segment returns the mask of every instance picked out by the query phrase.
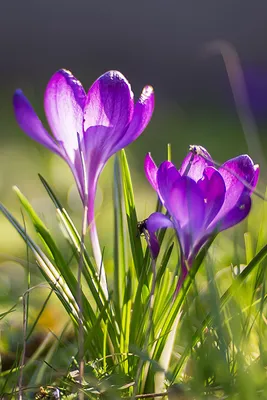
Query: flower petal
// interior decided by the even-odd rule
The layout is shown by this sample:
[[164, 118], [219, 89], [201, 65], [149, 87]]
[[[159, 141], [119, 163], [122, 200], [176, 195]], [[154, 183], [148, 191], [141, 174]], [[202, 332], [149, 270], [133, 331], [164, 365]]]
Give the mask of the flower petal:
[[220, 173], [213, 167], [207, 167], [204, 171], [202, 179], [197, 182], [198, 186], [201, 190], [203, 194], [205, 202], [206, 207], [205, 214], [205, 225], [208, 226], [209, 224], [215, 217], [224, 203], [226, 189], [224, 181]]
[[225, 200], [219, 212], [212, 223], [212, 224], [216, 224], [220, 220], [226, 217], [226, 216], [233, 208], [238, 207], [239, 201], [243, 192], [250, 193], [251, 190], [247, 188], [242, 181], [248, 182], [248, 185], [254, 185], [257, 183], [258, 175], [258, 169], [255, 170], [253, 162], [248, 155], [242, 155], [225, 162], [219, 169], [219, 171], [224, 180], [226, 188]]
[[258, 164], [254, 165], [254, 173], [255, 173], [250, 185], [251, 185], [250, 195], [254, 190], [258, 182], [260, 172], [260, 168]]
[[190, 250], [194, 245], [194, 244], [203, 233], [205, 214], [205, 204], [203, 195], [196, 182], [192, 179], [186, 176], [183, 176], [176, 180], [171, 191], [170, 192], [168, 202], [168, 209], [173, 219], [174, 225], [178, 233], [179, 239], [186, 259]]
[[172, 190], [173, 186], [177, 179], [181, 178], [180, 174], [174, 165], [169, 161], [164, 161], [160, 166], [158, 170], [157, 177], [158, 194], [162, 202], [169, 211], [172, 212], [168, 209], [170, 208], [169, 202], [170, 194]]
[[149, 245], [153, 258], [157, 258], [160, 249], [158, 241], [156, 236], [155, 233], [158, 229], [164, 228], [173, 227], [173, 224], [168, 217], [158, 212], [154, 212], [156, 213], [151, 214], [147, 220], [146, 221], [146, 227], [149, 233], [149, 237], [150, 243]]
[[147, 179], [155, 191], [158, 191], [157, 176], [158, 168], [155, 163], [149, 152], [145, 157], [144, 166], [145, 174]]
[[74, 164], [75, 156], [75, 152], [78, 148], [78, 140], [77, 135], [79, 134], [82, 142], [83, 128], [83, 111], [86, 95], [80, 82], [67, 70], [60, 70], [53, 75], [47, 86], [44, 99], [44, 106], [48, 122], [53, 133], [58, 142], [60, 142], [64, 148], [66, 153], [70, 160], [70, 162]]
[[40, 120], [36, 114], [30, 103], [21, 90], [17, 90], [14, 94], [13, 99], [13, 103], [15, 114], [16, 119], [21, 129], [30, 137], [46, 147], [52, 151], [58, 154], [62, 155], [60, 150], [58, 146], [53, 139], [48, 133], [42, 124]]
[[152, 116], [154, 108], [154, 92], [152, 86], [145, 86], [138, 101], [137, 102], [134, 107], [134, 111], [132, 119], [126, 131], [123, 135], [117, 142], [115, 147], [112, 152], [114, 153], [129, 145], [131, 143], [137, 139], [147, 126]]
[[[226, 190], [230, 189], [234, 185], [241, 180], [246, 181], [250, 186], [255, 178], [255, 166], [251, 158], [247, 155], [241, 155], [229, 160], [222, 165], [219, 170], [224, 179], [226, 186]], [[256, 167], [256, 172], [258, 169]]]
[[[237, 224], [243, 220], [248, 214], [251, 208], [251, 200], [250, 195], [246, 192], [244, 193], [243, 193], [238, 201], [230, 211], [224, 216], [219, 220], [217, 220], [216, 227], [219, 231], [221, 231], [229, 228]], [[212, 229], [215, 228], [214, 223], [212, 223]]]
[[109, 71], [96, 80], [89, 90], [84, 110], [84, 129], [86, 140], [87, 151], [91, 152], [93, 148], [97, 150], [105, 161], [113, 154], [117, 143], [123, 136], [132, 118], [134, 109], [133, 94], [129, 83], [125, 77], [118, 71]]
[[[202, 178], [204, 170], [206, 167], [214, 165], [212, 159], [210, 155], [204, 147], [200, 146], [191, 146], [197, 148], [200, 150], [200, 154], [190, 151], [183, 161], [182, 165], [179, 171], [181, 175], [186, 175], [193, 179], [193, 180], [197, 182], [198, 180]], [[200, 155], [203, 154], [203, 156]]]

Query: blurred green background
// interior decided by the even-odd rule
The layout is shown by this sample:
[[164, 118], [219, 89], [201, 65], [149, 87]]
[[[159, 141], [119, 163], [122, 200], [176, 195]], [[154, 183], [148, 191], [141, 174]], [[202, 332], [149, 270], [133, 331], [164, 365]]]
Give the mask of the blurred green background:
[[[142, 136], [128, 148], [127, 152], [132, 170], [139, 220], [143, 219], [154, 209], [156, 197], [146, 181], [143, 172], [143, 162], [145, 154], [150, 151], [158, 163], [167, 158], [167, 143], [172, 143], [172, 160], [179, 165], [186, 153], [190, 144], [201, 144], [220, 162], [244, 152], [250, 154], [256, 162], [261, 162], [262, 178], [266, 177], [265, 154], [267, 142], [267, 4], [262, 1], [213, 1], [148, 0], [140, 1], [38, 0], [1, 0], [0, 8], [0, 199], [17, 217], [21, 218], [19, 203], [11, 187], [16, 184], [28, 198], [52, 231], [56, 233], [60, 247], [66, 245], [57, 225], [54, 208], [36, 174], [40, 173], [46, 178], [80, 228], [81, 206], [72, 175], [62, 160], [28, 138], [16, 125], [12, 108], [12, 94], [17, 87], [22, 89], [44, 122], [43, 95], [46, 84], [56, 69], [65, 68], [71, 70], [87, 89], [98, 76], [110, 69], [117, 69], [127, 77], [137, 98], [145, 84], [152, 84], [156, 94], [156, 107], [152, 121]], [[0, 294], [3, 310], [8, 302], [16, 301], [26, 288], [25, 267], [27, 263], [25, 245], [6, 219], [0, 215]], [[107, 266], [112, 263], [112, 190], [113, 168], [111, 160], [101, 177], [97, 202], [97, 218], [102, 246], [106, 247]], [[215, 52], [208, 51], [207, 46], [221, 39], [237, 54], [242, 68], [241, 73], [228, 55], [224, 60], [221, 53], [222, 45], [217, 42]], [[48, 319], [43, 322], [45, 326], [54, 327], [59, 318], [54, 311]], [[233, 80], [231, 88], [225, 64], [228, 60]], [[35, 296], [35, 305], [43, 295], [40, 290]], [[237, 112], [241, 106], [242, 122]], [[233, 99], [238, 96], [238, 105]], [[33, 262], [32, 270], [37, 271]]]

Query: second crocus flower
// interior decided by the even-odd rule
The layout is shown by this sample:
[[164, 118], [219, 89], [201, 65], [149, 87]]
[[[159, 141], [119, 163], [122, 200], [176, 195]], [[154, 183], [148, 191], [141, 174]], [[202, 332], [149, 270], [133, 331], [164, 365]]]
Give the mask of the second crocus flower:
[[197, 254], [205, 243], [218, 232], [234, 226], [247, 216], [251, 207], [251, 195], [257, 183], [259, 175], [259, 166], [254, 164], [249, 155], [241, 155], [226, 162], [217, 169], [207, 150], [200, 146], [192, 146], [192, 149], [184, 160], [179, 170], [169, 161], [163, 162], [158, 169], [149, 153], [145, 159], [145, 172], [148, 180], [157, 193], [168, 214], [154, 213], [147, 219], [146, 226], [150, 235], [150, 244], [153, 255], [157, 258], [159, 247], [155, 234], [159, 228], [171, 227], [176, 230], [181, 252], [181, 273], [178, 284], [178, 291], [182, 284]]

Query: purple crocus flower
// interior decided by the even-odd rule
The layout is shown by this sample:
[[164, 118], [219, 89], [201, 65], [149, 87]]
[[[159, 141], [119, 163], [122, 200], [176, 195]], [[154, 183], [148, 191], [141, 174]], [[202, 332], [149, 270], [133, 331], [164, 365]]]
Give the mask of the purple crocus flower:
[[164, 161], [158, 168], [149, 153], [145, 159], [145, 172], [148, 180], [157, 193], [168, 214], [154, 213], [146, 220], [146, 227], [150, 236], [150, 245], [153, 256], [157, 258], [159, 247], [155, 233], [160, 228], [171, 227], [176, 230], [181, 251], [181, 275], [178, 284], [179, 289], [191, 266], [197, 254], [204, 244], [214, 235], [219, 232], [235, 225], [244, 219], [249, 213], [251, 206], [251, 195], [257, 183], [259, 175], [259, 166], [254, 164], [249, 155], [241, 155], [226, 162], [217, 168], [208, 152], [201, 146], [191, 146], [192, 150], [185, 158], [179, 171], [170, 161]]
[[51, 130], [52, 136], [48, 133], [21, 90], [15, 92], [13, 101], [16, 119], [22, 130], [29, 136], [63, 158], [71, 168], [84, 206], [88, 206], [88, 221], [94, 254], [98, 268], [101, 272], [102, 257], [98, 239], [94, 217], [94, 205], [98, 178], [108, 159], [115, 153], [133, 142], [145, 129], [152, 115], [154, 107], [154, 94], [151, 86], [145, 86], [138, 101], [134, 105], [134, 97], [129, 83], [119, 71], [110, 71], [104, 74], [97, 79], [86, 94], [80, 82], [68, 70], [60, 70], [53, 75], [46, 88], [44, 99], [44, 109]]

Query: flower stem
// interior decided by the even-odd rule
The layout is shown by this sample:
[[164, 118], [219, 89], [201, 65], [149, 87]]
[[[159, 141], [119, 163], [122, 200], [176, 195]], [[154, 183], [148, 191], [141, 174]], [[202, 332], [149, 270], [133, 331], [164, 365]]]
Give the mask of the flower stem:
[[181, 260], [181, 273], [179, 277], [175, 292], [174, 294], [174, 298], [176, 298], [184, 282], [184, 281], [188, 274], [189, 267], [187, 262], [182, 255]]
[[94, 210], [94, 205], [96, 189], [91, 189], [89, 194], [88, 203], [88, 220], [91, 243], [92, 248], [96, 265], [98, 275], [100, 284], [104, 294], [108, 299], [108, 292], [107, 283], [104, 265], [103, 260], [103, 256], [101, 250], [95, 221]]
[[25, 363], [26, 350], [27, 332], [27, 317], [28, 319], [27, 310], [27, 304], [29, 293], [27, 289], [27, 292], [23, 295], [22, 299], [23, 311], [23, 345], [20, 363], [20, 370], [18, 388], [19, 386], [19, 392], [18, 399], [21, 400], [23, 399], [23, 371]]
[[[79, 382], [82, 387], [84, 372], [84, 337], [83, 318], [83, 314], [82, 291], [82, 277], [83, 263], [84, 247], [84, 243], [87, 227], [87, 220], [88, 208], [85, 203], [84, 208], [81, 237], [80, 250], [80, 255], [78, 268], [77, 287], [78, 285], [77, 292], [77, 299], [79, 310], [79, 319], [78, 317], [79, 324], [78, 329], [79, 327], [78, 334], [78, 347], [79, 369]], [[84, 394], [82, 390], [79, 390], [79, 400], [84, 400]]]

